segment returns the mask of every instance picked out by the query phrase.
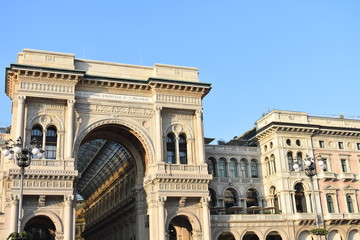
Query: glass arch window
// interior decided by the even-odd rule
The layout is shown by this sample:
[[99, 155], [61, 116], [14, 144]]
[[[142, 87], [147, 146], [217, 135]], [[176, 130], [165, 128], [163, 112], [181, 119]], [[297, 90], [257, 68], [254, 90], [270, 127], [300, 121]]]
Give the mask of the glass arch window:
[[271, 175], [270, 162], [268, 157], [266, 157], [265, 160], [266, 167], [267, 171], [267, 175]]
[[332, 196], [329, 194], [327, 194], [326, 197], [328, 212], [330, 213], [334, 213], [334, 206]]
[[35, 125], [32, 129], [31, 136], [31, 140], [36, 139], [36, 140], [38, 144], [42, 144], [43, 138], [43, 128], [39, 125]]
[[305, 196], [304, 191], [303, 185], [301, 183], [297, 183], [295, 186], [295, 199], [296, 211], [299, 213], [306, 213], [307, 211]]
[[57, 130], [55, 126], [52, 126], [48, 127], [46, 132], [45, 149], [45, 155], [47, 159], [56, 159], [57, 138]]
[[210, 200], [210, 207], [214, 207], [217, 206], [217, 196], [215, 190], [211, 188], [209, 188], [210, 198], [211, 202]]
[[219, 177], [227, 177], [227, 171], [226, 160], [224, 158], [220, 158], [219, 163]]
[[216, 163], [216, 159], [212, 157], [210, 157], [207, 162], [208, 164], [208, 173], [213, 175], [213, 177], [217, 177], [218, 176], [217, 173], [216, 169], [217, 165]]
[[276, 167], [275, 160], [275, 156], [272, 154], [270, 157], [270, 161], [271, 173], [274, 174], [276, 173]]
[[252, 159], [250, 164], [251, 172], [251, 177], [253, 178], [257, 178], [259, 177], [258, 168], [258, 164], [257, 160], [253, 159]]
[[252, 188], [251, 188], [246, 191], [246, 205], [248, 208], [251, 207], [255, 206], [259, 206], [258, 201], [258, 194], [256, 190]]
[[292, 152], [288, 152], [287, 155], [288, 163], [289, 171], [293, 171], [294, 170], [293, 167], [294, 163], [293, 156]]
[[167, 163], [177, 164], [176, 163], [175, 144], [175, 135], [173, 133], [169, 133], [167, 136], [166, 140], [167, 148]]
[[275, 213], [280, 213], [279, 202], [278, 196], [277, 192], [276, 187], [272, 186], [270, 189], [270, 193], [273, 198], [273, 206], [275, 209]]
[[241, 159], [240, 163], [240, 167], [241, 177], [244, 178], [248, 178], [248, 161], [245, 159]]
[[184, 134], [180, 134], [179, 137], [179, 150], [180, 164], [187, 164], [187, 144], [186, 135]]
[[226, 210], [227, 209], [234, 206], [237, 206], [237, 195], [235, 190], [231, 188], [227, 189], [226, 189], [224, 193], [224, 198], [225, 196], [224, 200]]
[[300, 168], [301, 170], [303, 166], [303, 159], [302, 154], [303, 153], [299, 152], [297, 154], [297, 162]]
[[237, 160], [233, 158], [231, 160], [230, 158], [229, 169], [229, 173], [230, 177], [238, 177], [237, 166]]

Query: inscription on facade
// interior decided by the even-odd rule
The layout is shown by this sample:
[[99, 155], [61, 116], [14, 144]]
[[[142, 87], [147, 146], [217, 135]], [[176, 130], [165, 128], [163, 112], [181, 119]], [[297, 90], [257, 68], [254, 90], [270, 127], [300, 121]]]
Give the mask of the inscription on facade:
[[97, 93], [81, 91], [76, 91], [76, 97], [94, 99], [112, 100], [119, 101], [136, 102], [140, 102], [144, 103], [148, 102], [150, 103], [152, 99], [148, 97], [137, 96], [129, 95], [119, 95], [115, 94]]
[[93, 105], [80, 104], [76, 104], [76, 110], [79, 112], [88, 113], [92, 112], [105, 113], [113, 113], [115, 118], [119, 116], [120, 115], [132, 115], [151, 116], [153, 112], [153, 110], [152, 109], [140, 108], [122, 107], [116, 106]]

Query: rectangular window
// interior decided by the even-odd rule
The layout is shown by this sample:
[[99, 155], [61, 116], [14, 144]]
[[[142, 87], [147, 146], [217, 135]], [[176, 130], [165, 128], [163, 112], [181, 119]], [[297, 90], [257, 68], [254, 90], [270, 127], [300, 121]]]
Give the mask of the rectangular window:
[[324, 172], [328, 171], [329, 170], [329, 166], [327, 162], [327, 159], [323, 158], [322, 161], [323, 159], [324, 164], [322, 168]]
[[324, 141], [319, 141], [319, 144], [320, 148], [325, 148], [325, 144]]
[[357, 150], [360, 150], [360, 143], [357, 143]]
[[54, 145], [46, 145], [45, 150], [45, 158], [48, 159], [56, 159], [56, 146]]
[[346, 159], [341, 159], [341, 164], [342, 170], [343, 172], [347, 172], [347, 164]]
[[180, 159], [180, 164], [187, 164], [187, 156], [186, 152], [181, 151], [180, 153], [179, 151]]
[[339, 149], [344, 149], [344, 147], [343, 142], [338, 142]]
[[176, 164], [176, 162], [175, 153], [172, 151], [167, 151], [167, 159], [168, 163]]

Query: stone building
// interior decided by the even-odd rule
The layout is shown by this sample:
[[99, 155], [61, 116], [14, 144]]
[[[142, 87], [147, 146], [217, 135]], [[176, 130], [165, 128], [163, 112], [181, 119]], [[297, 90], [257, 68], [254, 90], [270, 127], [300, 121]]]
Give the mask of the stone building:
[[[223, 145], [212, 145], [203, 135], [202, 100], [210, 90], [211, 84], [200, 82], [196, 68], [156, 64], [151, 67], [78, 59], [70, 54], [24, 49], [6, 71], [6, 93], [12, 100], [12, 125], [10, 134], [0, 134], [0, 145], [4, 149], [6, 140], [22, 138], [26, 144], [35, 138], [45, 151], [45, 159], [33, 158], [25, 173], [21, 229], [31, 233], [39, 239], [69, 239], [184, 240], [249, 240], [312, 239], [308, 231], [318, 225], [330, 231], [328, 240], [347, 239], [359, 239], [358, 225], [360, 220], [359, 207], [360, 121], [347, 119], [314, 117], [305, 113], [274, 110], [256, 122], [256, 127], [242, 136]], [[9, 233], [16, 231], [20, 188], [20, 169], [14, 162], [1, 155], [0, 170], [0, 238], [4, 240]], [[325, 171], [319, 169], [313, 180], [313, 188], [303, 170], [306, 155], [315, 158], [321, 155], [328, 167]], [[300, 172], [293, 169], [295, 163], [299, 165]]]

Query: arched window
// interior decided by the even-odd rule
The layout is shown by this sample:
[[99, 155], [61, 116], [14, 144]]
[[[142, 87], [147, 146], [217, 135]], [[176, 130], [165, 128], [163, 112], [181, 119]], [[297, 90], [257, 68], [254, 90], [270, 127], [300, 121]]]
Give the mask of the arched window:
[[214, 190], [211, 188], [209, 188], [210, 198], [210, 207], [214, 207], [217, 206], [217, 198], [215, 190]]
[[230, 188], [228, 189], [226, 189], [224, 193], [225, 196], [224, 200], [226, 210], [227, 209], [234, 206], [237, 206], [237, 195], [235, 190]]
[[215, 168], [216, 164], [215, 166], [213, 159], [214, 161], [215, 159], [211, 157], [210, 158], [209, 157], [207, 161], [208, 167], [208, 173], [214, 176], [215, 177], [216, 177], [215, 172]]
[[258, 194], [256, 190], [252, 188], [251, 188], [247, 190], [246, 195], [246, 204], [247, 208], [255, 206], [259, 206], [258, 201]]
[[306, 213], [307, 211], [305, 196], [304, 191], [303, 185], [301, 183], [297, 183], [295, 186], [295, 197], [296, 211], [299, 213]]
[[233, 158], [231, 160], [230, 158], [229, 169], [229, 173], [230, 177], [238, 177], [237, 166], [237, 160]]
[[219, 163], [219, 177], [227, 177], [227, 169], [226, 160], [224, 158], [220, 158]]
[[184, 134], [180, 134], [179, 139], [179, 150], [180, 160], [180, 164], [187, 164], [187, 146], [186, 135]]
[[267, 175], [271, 175], [270, 162], [268, 157], [266, 157], [265, 160], [266, 167], [267, 171]]
[[173, 133], [169, 133], [167, 136], [166, 140], [167, 144], [167, 162], [169, 163], [176, 164], [175, 144], [175, 137]]
[[347, 194], [349, 195], [346, 195], [346, 199], [348, 211], [350, 213], [354, 213], [353, 202], [351, 195]]
[[241, 159], [240, 163], [240, 167], [241, 177], [244, 178], [248, 178], [248, 163], [246, 159]]
[[326, 197], [328, 212], [330, 213], [334, 213], [334, 206], [332, 196], [329, 194], [327, 194]]
[[215, 177], [218, 177], [217, 170], [217, 166], [216, 159], [212, 157], [208, 158], [208, 165], [209, 163], [208, 168], [209, 174], [212, 174], [214, 178]]
[[275, 187], [273, 185], [270, 189], [270, 193], [273, 198], [273, 206], [275, 209], [275, 213], [280, 213], [279, 203], [277, 191]]
[[287, 155], [288, 163], [289, 171], [293, 171], [294, 170], [293, 167], [294, 163], [293, 156], [292, 152], [288, 152]]
[[259, 177], [258, 170], [258, 165], [257, 161], [258, 160], [252, 159], [250, 164], [251, 172], [251, 177], [253, 178], [257, 178]]
[[270, 163], [271, 169], [271, 173], [274, 174], [276, 173], [276, 169], [275, 160], [275, 156], [272, 154], [270, 157]]
[[43, 140], [43, 130], [41, 126], [39, 125], [35, 125], [32, 129], [31, 136], [31, 140], [35, 139], [39, 145], [41, 145]]
[[47, 159], [56, 159], [57, 138], [57, 128], [56, 130], [55, 126], [51, 126], [49, 127], [48, 127], [46, 132], [45, 147], [45, 155]]
[[297, 154], [297, 162], [300, 168], [301, 170], [303, 166], [303, 159], [302, 154], [303, 153], [299, 152]]

